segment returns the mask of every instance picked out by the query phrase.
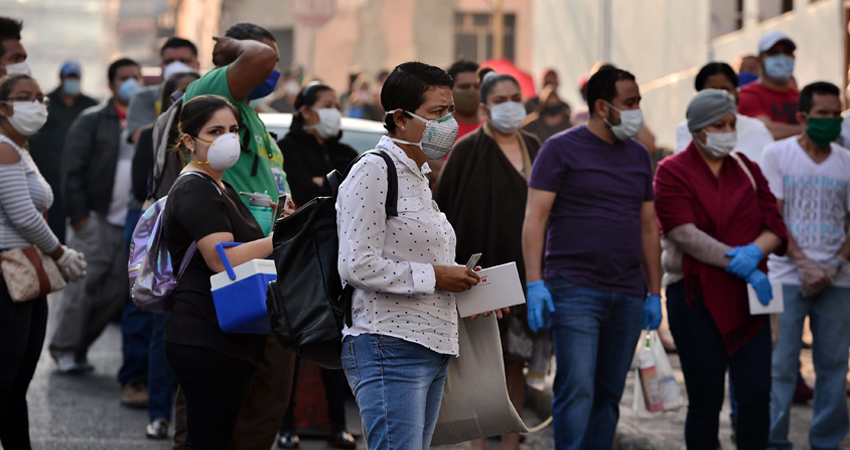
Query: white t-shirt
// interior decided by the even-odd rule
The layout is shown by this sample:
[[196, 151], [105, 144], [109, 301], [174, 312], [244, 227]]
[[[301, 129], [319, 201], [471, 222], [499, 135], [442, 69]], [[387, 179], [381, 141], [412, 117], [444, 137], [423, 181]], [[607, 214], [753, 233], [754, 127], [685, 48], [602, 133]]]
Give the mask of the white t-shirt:
[[841, 115], [843, 116], [842, 127], [841, 133], [837, 141], [838, 143], [846, 148], [850, 148], [850, 111], [846, 111]]
[[[823, 163], [817, 164], [805, 153], [795, 136], [775, 142], [765, 148], [761, 168], [775, 198], [784, 201], [783, 216], [789, 233], [810, 260], [825, 262], [835, 257], [847, 237], [848, 213], [850, 206], [850, 151], [835, 143], [831, 144], [831, 153]], [[800, 285], [800, 277], [796, 266], [788, 257], [769, 256], [769, 273], [771, 281], [791, 285]], [[838, 287], [850, 288], [850, 275], [840, 275], [833, 284]]]
[[131, 142], [128, 142], [128, 135], [126, 129], [120, 133], [119, 148], [119, 153], [115, 171], [115, 178], [109, 210], [107, 214], [107, 220], [110, 224], [122, 227], [126, 226], [126, 219], [128, 211], [128, 202], [132, 186], [131, 182], [132, 172], [132, 162], [135, 152], [135, 148]]
[[[762, 154], [764, 147], [774, 141], [772, 135], [768, 130], [763, 122], [757, 119], [737, 114], [737, 121], [736, 125], [737, 133], [737, 144], [733, 150], [744, 154], [752, 161], [760, 165], [762, 159]], [[693, 139], [692, 134], [688, 129], [686, 120], [677, 127], [676, 136], [676, 147], [675, 152], [677, 153], [686, 149]]]

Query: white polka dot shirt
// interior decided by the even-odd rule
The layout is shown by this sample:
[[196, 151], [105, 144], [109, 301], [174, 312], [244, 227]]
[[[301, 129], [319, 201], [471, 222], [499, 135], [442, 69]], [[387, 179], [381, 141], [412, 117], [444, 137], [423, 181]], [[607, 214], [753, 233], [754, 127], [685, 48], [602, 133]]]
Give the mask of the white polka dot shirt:
[[355, 288], [352, 304], [352, 326], [343, 329], [343, 335], [381, 334], [416, 343], [442, 354], [458, 355], [458, 318], [453, 293], [436, 290], [433, 265], [455, 265], [456, 236], [452, 227], [431, 197], [427, 175], [431, 171], [426, 162], [421, 168], [385, 135], [376, 148], [387, 153], [394, 159], [398, 177], [398, 217], [386, 217], [385, 206], [388, 186], [386, 162], [381, 158], [372, 155], [361, 159], [353, 168], [340, 187], [336, 204], [338, 233], [340, 239], [338, 267], [342, 282]]

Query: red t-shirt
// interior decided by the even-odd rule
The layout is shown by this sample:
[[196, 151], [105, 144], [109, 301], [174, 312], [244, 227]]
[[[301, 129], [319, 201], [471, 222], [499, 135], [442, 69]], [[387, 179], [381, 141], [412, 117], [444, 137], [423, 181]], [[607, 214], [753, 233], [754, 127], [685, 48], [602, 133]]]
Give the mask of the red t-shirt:
[[790, 124], [798, 124], [796, 117], [799, 107], [799, 91], [789, 86], [787, 91], [774, 91], [757, 82], [746, 85], [739, 92], [738, 109], [739, 113], [750, 117], [768, 116], [774, 122]]
[[458, 122], [458, 126], [459, 130], [456, 139], [456, 141], [463, 137], [465, 135], [473, 131], [479, 127], [483, 122], [481, 122], [474, 124], [469, 124]]

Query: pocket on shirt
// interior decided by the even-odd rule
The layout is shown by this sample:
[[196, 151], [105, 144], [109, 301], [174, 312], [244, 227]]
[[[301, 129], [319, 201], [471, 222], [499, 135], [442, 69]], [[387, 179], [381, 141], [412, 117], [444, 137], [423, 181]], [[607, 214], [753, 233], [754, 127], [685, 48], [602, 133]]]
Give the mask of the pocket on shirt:
[[402, 215], [405, 213], [411, 213], [421, 211], [424, 207], [422, 200], [418, 197], [400, 197], [398, 200], [397, 206], [399, 214]]

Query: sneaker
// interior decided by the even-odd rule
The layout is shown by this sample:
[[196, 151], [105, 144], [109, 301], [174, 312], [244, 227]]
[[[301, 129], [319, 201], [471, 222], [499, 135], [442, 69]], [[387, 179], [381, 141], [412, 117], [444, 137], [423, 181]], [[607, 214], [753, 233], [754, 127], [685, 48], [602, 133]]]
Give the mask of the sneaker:
[[300, 442], [299, 436], [295, 432], [281, 432], [277, 444], [278, 447], [284, 449], [295, 449], [299, 448]]
[[351, 434], [344, 430], [332, 432], [328, 440], [328, 446], [335, 448], [339, 448], [354, 449], [356, 446], [356, 440]]
[[159, 440], [163, 440], [168, 439], [168, 435], [169, 421], [160, 418], [155, 420], [147, 426], [146, 431], [146, 436], [148, 439]]
[[129, 383], [123, 387], [121, 395], [121, 404], [128, 407], [135, 408], [146, 408], [148, 403], [148, 392], [145, 383], [137, 382], [135, 383]]
[[76, 358], [73, 354], [69, 353], [63, 354], [57, 354], [55, 357], [57, 367], [57, 371], [61, 374], [79, 374], [85, 372], [84, 367], [80, 366]]

